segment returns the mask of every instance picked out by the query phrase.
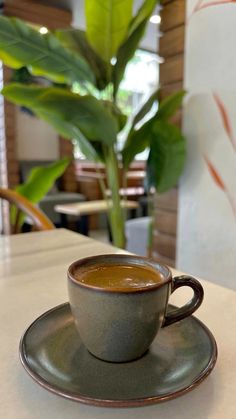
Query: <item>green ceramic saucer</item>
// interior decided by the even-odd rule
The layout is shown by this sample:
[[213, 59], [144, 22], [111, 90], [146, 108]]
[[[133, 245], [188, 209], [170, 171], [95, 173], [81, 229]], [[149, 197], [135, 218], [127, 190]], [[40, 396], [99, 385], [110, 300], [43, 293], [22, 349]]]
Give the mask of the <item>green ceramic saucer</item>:
[[48, 311], [33, 322], [23, 335], [20, 344], [20, 355], [21, 361], [26, 370], [34, 380], [48, 390], [66, 398], [88, 404], [103, 406], [119, 407], [138, 406], [165, 401], [179, 396], [192, 389], [203, 381], [212, 370], [216, 362], [217, 354], [217, 347], [213, 336], [203, 323], [192, 316], [161, 330], [147, 353], [141, 358], [132, 362], [116, 364], [99, 360], [89, 353], [82, 343], [74, 324], [69, 305], [67, 302]]

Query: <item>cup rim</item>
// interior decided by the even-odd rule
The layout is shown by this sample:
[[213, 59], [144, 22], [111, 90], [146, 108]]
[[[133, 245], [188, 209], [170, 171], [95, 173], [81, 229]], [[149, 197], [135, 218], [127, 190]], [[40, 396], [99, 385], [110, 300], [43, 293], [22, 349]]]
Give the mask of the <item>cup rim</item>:
[[[170, 269], [167, 265], [160, 263], [154, 261], [146, 257], [126, 254], [115, 254], [111, 253], [109, 254], [101, 254], [82, 258], [75, 261], [69, 266], [67, 273], [68, 280], [74, 284], [84, 289], [91, 290], [98, 292], [114, 293], [127, 294], [154, 291], [152, 290], [158, 289], [172, 281], [172, 274]], [[159, 271], [164, 277], [163, 281], [157, 283], [146, 287], [125, 288], [123, 287], [102, 287], [84, 283], [79, 280], [74, 278], [73, 272], [77, 269], [81, 267], [89, 266], [93, 265], [98, 265], [102, 260], [105, 262], [109, 261], [117, 265], [117, 266], [126, 260], [126, 263], [130, 262], [133, 266], [138, 265], [146, 266]]]

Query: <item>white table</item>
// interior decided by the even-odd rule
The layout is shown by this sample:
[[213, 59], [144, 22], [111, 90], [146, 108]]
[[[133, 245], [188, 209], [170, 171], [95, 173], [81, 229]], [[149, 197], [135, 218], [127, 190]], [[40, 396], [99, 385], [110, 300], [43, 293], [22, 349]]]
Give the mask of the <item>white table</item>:
[[[47, 232], [33, 233], [9, 237], [0, 237], [0, 294], [1, 298], [0, 311], [1, 332], [0, 355], [1, 362], [0, 367], [1, 384], [0, 389], [0, 417], [6, 419], [71, 419], [75, 418], [86, 419], [132, 419], [188, 419], [192, 418], [205, 419], [236, 419], [236, 399], [235, 395], [236, 381], [236, 338], [235, 334], [236, 314], [236, 292], [205, 281], [201, 281], [205, 290], [205, 299], [203, 304], [197, 312], [197, 316], [208, 326], [214, 335], [218, 344], [219, 356], [215, 369], [211, 374], [201, 385], [182, 397], [165, 403], [138, 408], [120, 409], [101, 408], [79, 404], [62, 398], [50, 393], [35, 383], [26, 373], [20, 363], [18, 356], [19, 339], [26, 328], [35, 318], [50, 308], [67, 300], [66, 271], [69, 264], [76, 259], [89, 255], [115, 252], [120, 251], [112, 247], [66, 230], [56, 230]], [[174, 294], [171, 301], [176, 304], [182, 304], [187, 297], [188, 291], [183, 289]]]
[[[62, 214], [69, 215], [80, 216], [87, 215], [91, 215], [106, 212], [108, 212], [109, 207], [113, 206], [112, 201], [108, 201], [108, 203], [104, 200], [93, 200], [95, 201], [90, 201], [74, 203], [64, 204], [60, 204], [55, 206], [55, 211]], [[139, 205], [136, 201], [125, 200], [127, 201], [121, 201], [121, 205], [123, 208], [130, 209], [136, 209], [140, 206]]]
[[[105, 201], [107, 200], [94, 200], [88, 201], [75, 203], [63, 204], [56, 205], [54, 208], [56, 212], [60, 213], [62, 218], [62, 222], [64, 226], [67, 226], [67, 222], [66, 217], [68, 215], [79, 217], [78, 224], [78, 231], [87, 236], [89, 235], [89, 216], [102, 213], [108, 213], [109, 208], [113, 206], [113, 202], [111, 200]], [[120, 205], [127, 210], [131, 210], [131, 215], [133, 219], [136, 215], [136, 211], [139, 206], [138, 201], [122, 200]], [[111, 238], [110, 229], [109, 231], [109, 238]], [[108, 230], [109, 228], [109, 222], [108, 224]]]

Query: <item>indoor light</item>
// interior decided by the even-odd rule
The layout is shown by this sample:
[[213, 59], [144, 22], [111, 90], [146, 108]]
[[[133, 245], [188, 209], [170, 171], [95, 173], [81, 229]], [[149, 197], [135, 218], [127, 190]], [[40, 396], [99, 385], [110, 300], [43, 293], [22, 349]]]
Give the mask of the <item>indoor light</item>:
[[48, 29], [46, 27], [42, 26], [41, 28], [40, 26], [39, 32], [42, 34], [44, 34], [48, 33]]
[[149, 20], [150, 20], [151, 23], [155, 24], [159, 24], [161, 21], [161, 19], [160, 15], [152, 15]]
[[116, 64], [117, 60], [117, 58], [116, 57], [112, 57], [110, 61], [111, 65], [115, 66], [114, 65]]

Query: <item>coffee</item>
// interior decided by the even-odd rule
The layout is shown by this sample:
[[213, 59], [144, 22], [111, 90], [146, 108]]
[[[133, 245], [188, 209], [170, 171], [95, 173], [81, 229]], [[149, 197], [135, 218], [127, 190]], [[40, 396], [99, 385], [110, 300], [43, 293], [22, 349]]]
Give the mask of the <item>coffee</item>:
[[75, 279], [80, 282], [89, 285], [97, 287], [106, 288], [115, 288], [119, 289], [124, 288], [126, 289], [131, 288], [140, 288], [152, 286], [156, 285], [158, 283], [163, 282], [164, 278], [162, 274], [155, 270], [146, 266], [145, 267], [132, 265], [106, 265], [102, 266], [91, 266], [86, 268], [86, 270], [81, 270], [77, 274], [75, 271]]

